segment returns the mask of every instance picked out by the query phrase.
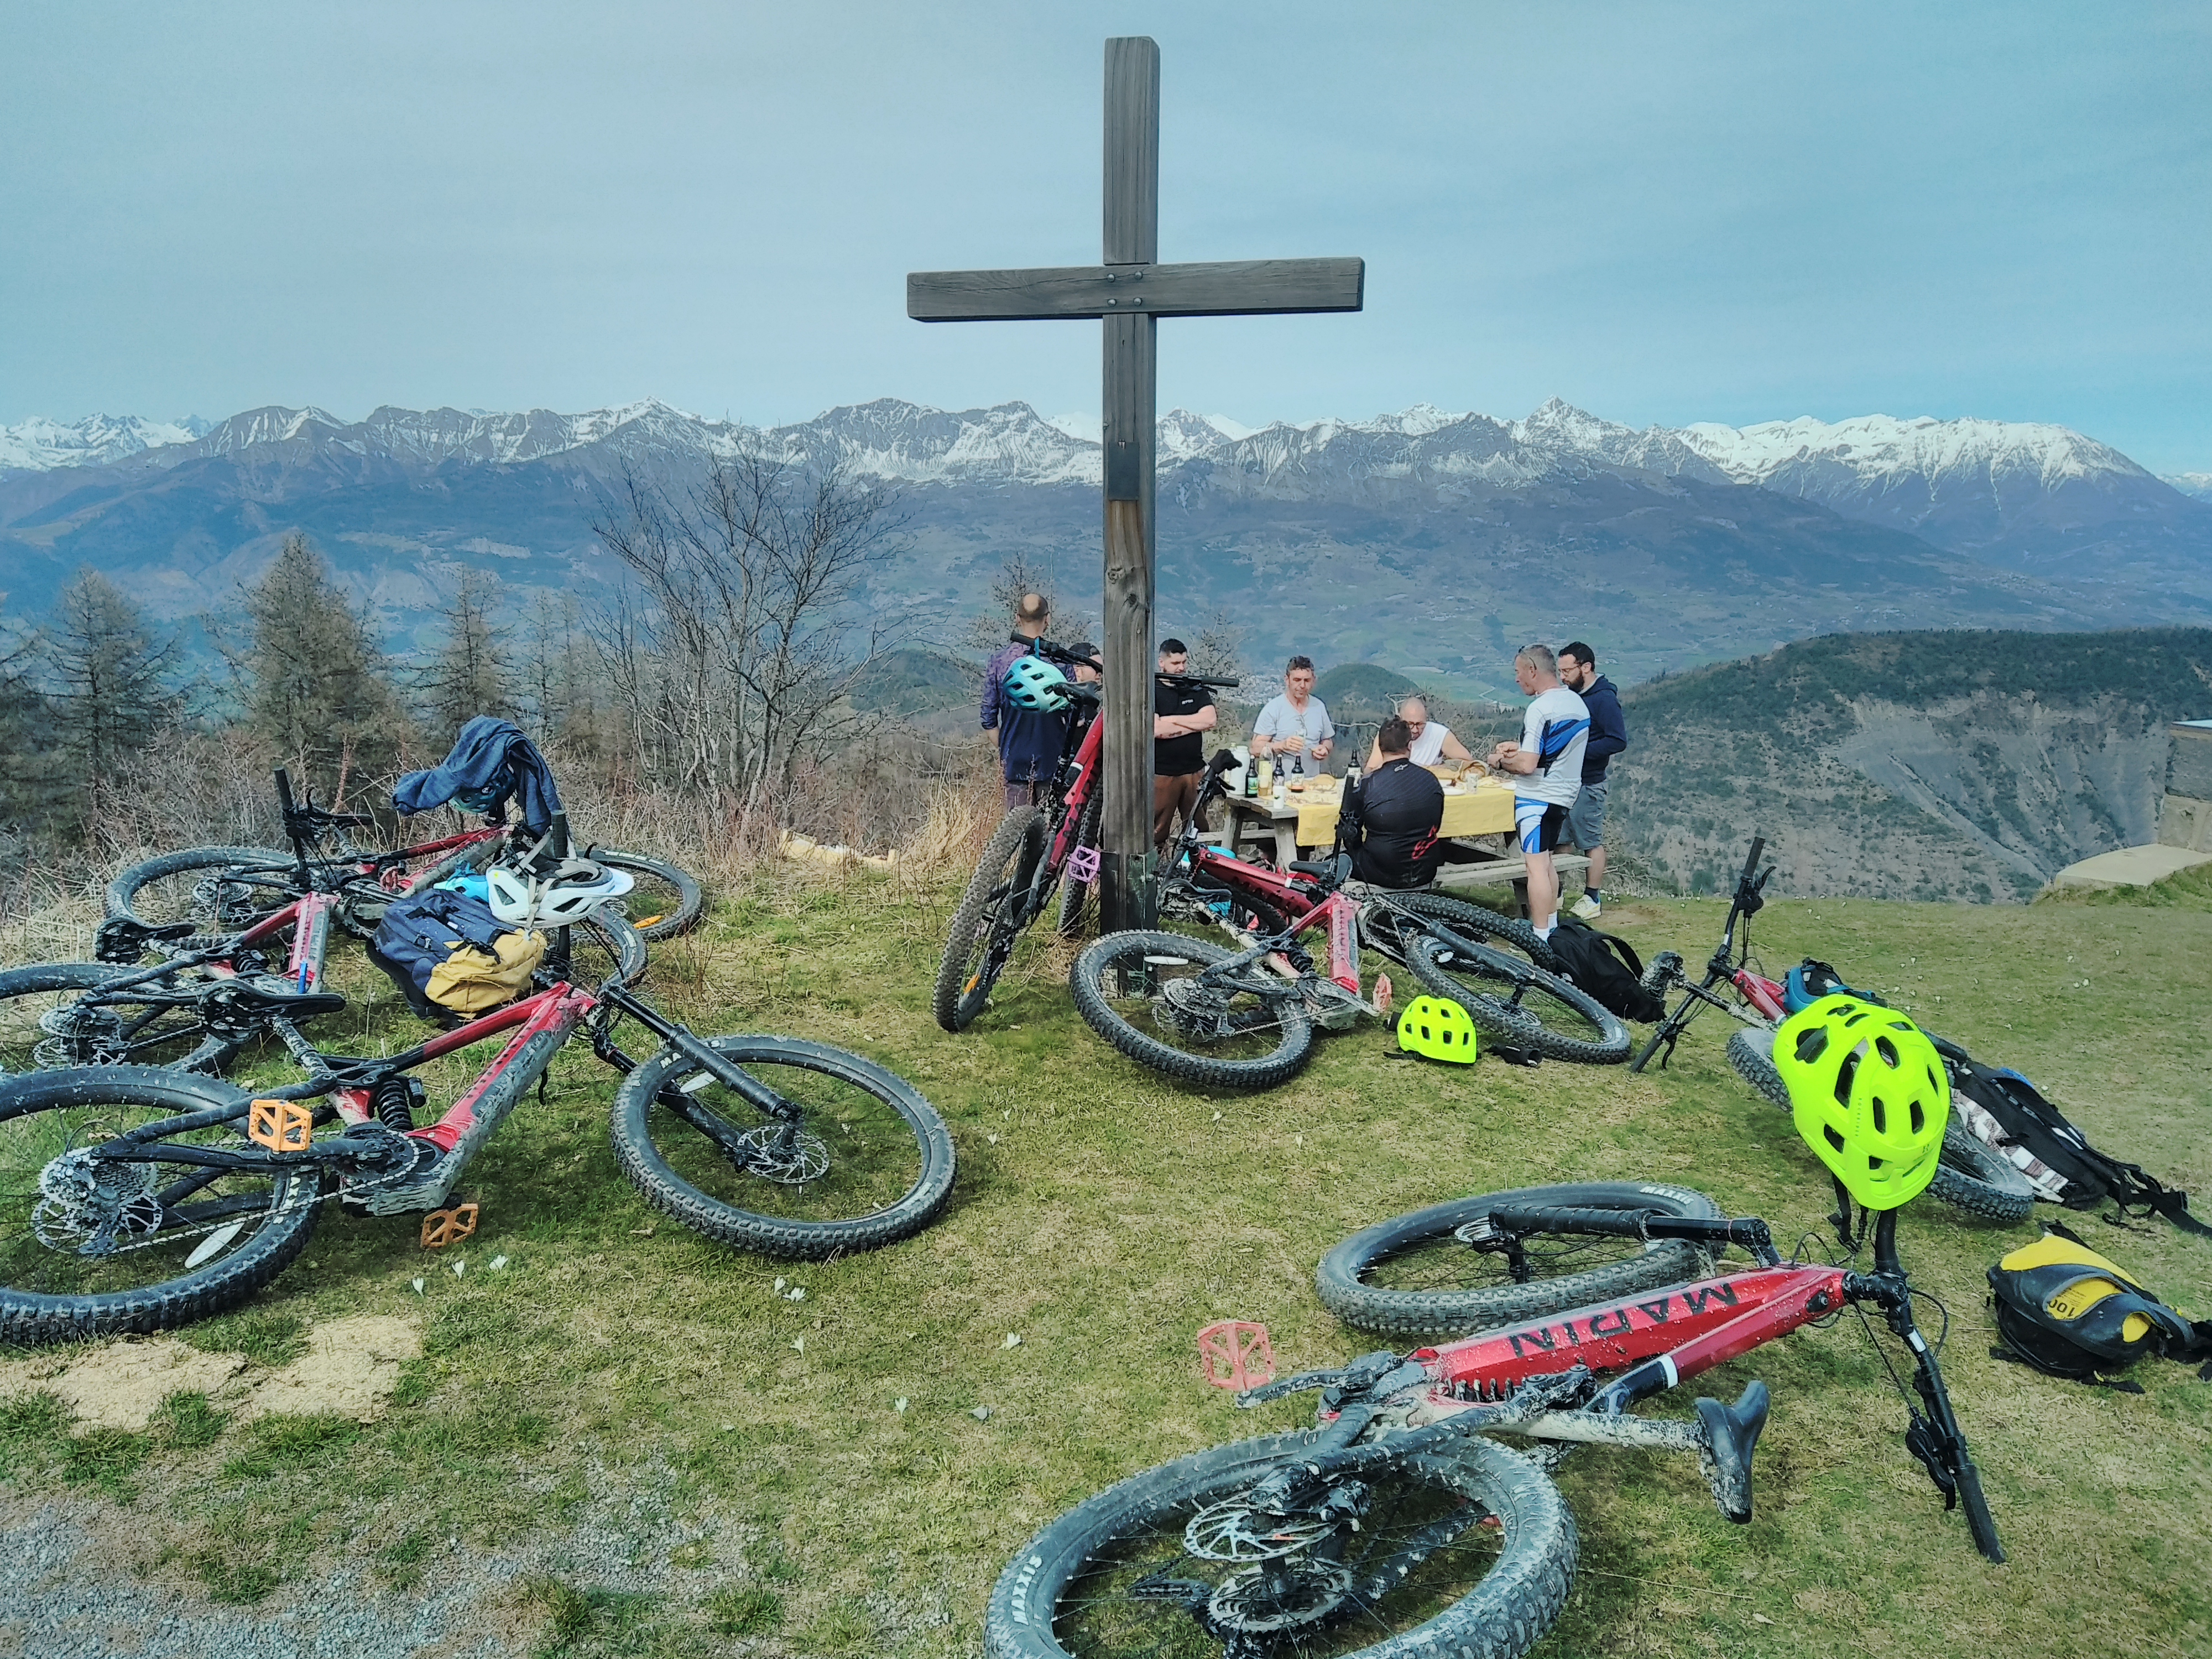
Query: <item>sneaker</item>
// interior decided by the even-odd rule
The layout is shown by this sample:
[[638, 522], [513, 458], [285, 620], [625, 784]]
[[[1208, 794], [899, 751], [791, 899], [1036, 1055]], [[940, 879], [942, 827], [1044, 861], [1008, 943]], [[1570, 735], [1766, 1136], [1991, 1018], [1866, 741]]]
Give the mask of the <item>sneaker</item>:
[[1601, 905], [1600, 902], [1593, 900], [1586, 891], [1570, 908], [1569, 914], [1585, 921], [1595, 921], [1601, 914]]

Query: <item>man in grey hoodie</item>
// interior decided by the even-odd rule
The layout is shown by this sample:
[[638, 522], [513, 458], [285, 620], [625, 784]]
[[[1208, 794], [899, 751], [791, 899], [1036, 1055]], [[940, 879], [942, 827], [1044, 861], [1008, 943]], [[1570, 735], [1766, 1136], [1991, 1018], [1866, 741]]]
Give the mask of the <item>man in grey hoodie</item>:
[[1589, 858], [1585, 894], [1570, 908], [1570, 914], [1588, 921], [1601, 915], [1601, 890], [1606, 867], [1604, 841], [1608, 762], [1628, 746], [1628, 738], [1616, 687], [1596, 672], [1594, 650], [1587, 643], [1574, 641], [1558, 653], [1561, 682], [1582, 697], [1589, 710], [1590, 725], [1583, 760], [1582, 789], [1570, 811], [1564, 839], [1580, 848]]

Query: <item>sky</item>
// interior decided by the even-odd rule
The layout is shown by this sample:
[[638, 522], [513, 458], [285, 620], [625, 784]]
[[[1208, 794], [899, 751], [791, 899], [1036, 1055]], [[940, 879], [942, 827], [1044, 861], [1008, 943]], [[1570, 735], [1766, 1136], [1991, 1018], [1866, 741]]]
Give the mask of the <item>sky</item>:
[[1023, 399], [1048, 416], [1097, 409], [1099, 330], [1076, 322], [921, 325], [902, 314], [908, 270], [1088, 263], [1099, 258], [1102, 40], [1149, 33], [1163, 50], [1160, 251], [1164, 260], [1358, 254], [1368, 262], [1362, 314], [1164, 321], [1159, 400], [1245, 422], [1366, 416], [1423, 402], [1511, 418], [1555, 395], [1631, 426], [1881, 414], [2055, 421], [2103, 439], [2158, 472], [2212, 469], [2212, 9], [2196, 4], [1401, 4], [1206, 0], [1132, 3], [455, 4], [155, 6], [0, 0], [0, 423], [106, 412], [163, 419], [308, 403], [353, 419], [381, 404], [582, 410], [655, 397], [698, 413], [769, 424], [885, 395], [957, 410]]

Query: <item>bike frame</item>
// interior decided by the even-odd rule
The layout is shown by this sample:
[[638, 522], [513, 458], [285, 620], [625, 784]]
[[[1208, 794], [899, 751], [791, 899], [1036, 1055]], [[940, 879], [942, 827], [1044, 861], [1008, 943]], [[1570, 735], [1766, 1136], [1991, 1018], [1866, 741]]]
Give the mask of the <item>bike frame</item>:
[[[1680, 980], [1684, 999], [1660, 1024], [1629, 1069], [1640, 1073], [1656, 1052], [1664, 1070], [1684, 1029], [1705, 1006], [1716, 1007], [1747, 1024], [1771, 1027], [1785, 1018], [1784, 987], [1750, 969], [1750, 917], [1764, 906], [1763, 890], [1772, 868], [1761, 874], [1757, 868], [1765, 847], [1764, 836], [1756, 836], [1738, 881], [1719, 943], [1707, 963], [1704, 980], [1695, 985]], [[1714, 993], [1716, 986], [1732, 985], [1744, 1006], [1737, 1007]]]

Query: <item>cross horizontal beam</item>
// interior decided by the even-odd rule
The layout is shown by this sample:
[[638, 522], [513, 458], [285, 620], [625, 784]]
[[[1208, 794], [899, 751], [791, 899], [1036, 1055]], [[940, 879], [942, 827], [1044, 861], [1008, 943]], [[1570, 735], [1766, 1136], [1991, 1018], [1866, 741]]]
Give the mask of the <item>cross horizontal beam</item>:
[[1261, 260], [909, 273], [907, 312], [911, 319], [929, 322], [1104, 318], [1120, 315], [1205, 316], [1360, 311], [1364, 297], [1364, 259], [1347, 258]]

